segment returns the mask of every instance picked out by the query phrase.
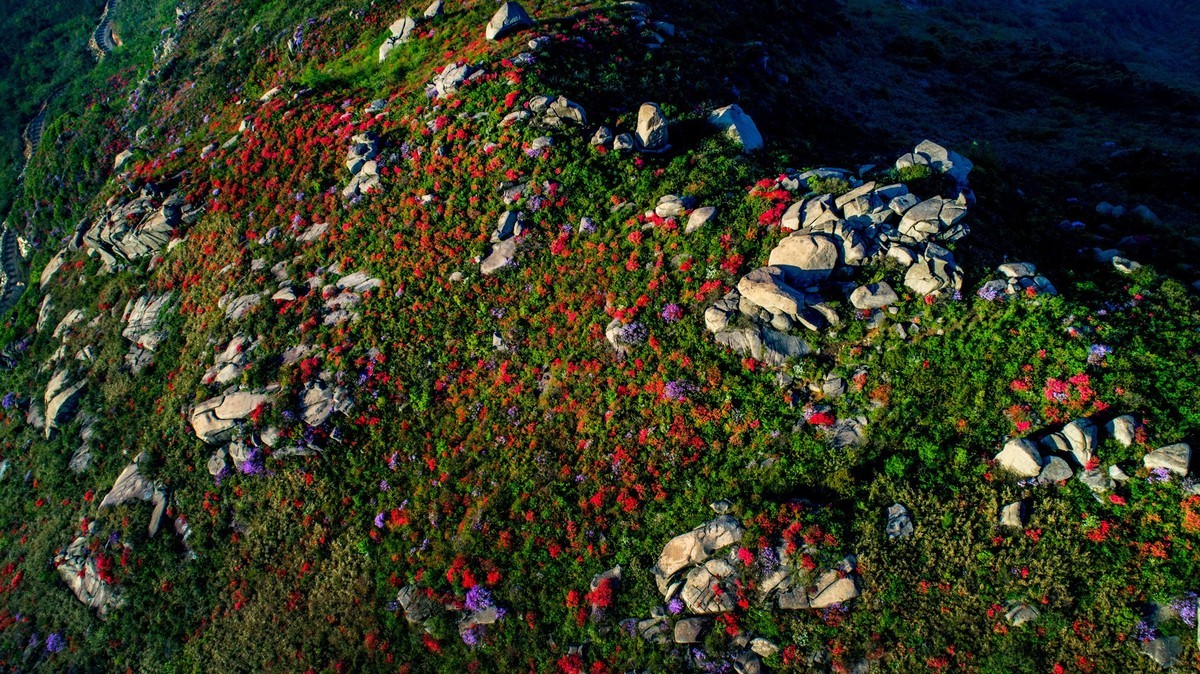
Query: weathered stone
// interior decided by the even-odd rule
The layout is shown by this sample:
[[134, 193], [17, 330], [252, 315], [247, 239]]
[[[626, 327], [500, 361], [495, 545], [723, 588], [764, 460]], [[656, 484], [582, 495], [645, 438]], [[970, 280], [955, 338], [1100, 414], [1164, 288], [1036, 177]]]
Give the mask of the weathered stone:
[[762, 136], [751, 118], [736, 103], [713, 111], [708, 120], [709, 124], [721, 129], [724, 134], [748, 152], [760, 149], [763, 145]]
[[1038, 477], [1039, 481], [1043, 483], [1047, 483], [1062, 482], [1070, 479], [1074, 474], [1072, 470], [1065, 460], [1056, 456], [1052, 456], [1047, 459], [1045, 465]]
[[1137, 425], [1132, 415], [1121, 415], [1108, 422], [1105, 427], [1107, 434], [1123, 447], [1129, 447], [1135, 442]]
[[481, 264], [481, 273], [485, 275], [491, 275], [503, 268], [512, 265], [515, 259], [517, 248], [517, 242], [515, 238], [510, 238], [494, 245], [491, 251]]
[[1099, 470], [1085, 470], [1079, 474], [1080, 481], [1089, 487], [1094, 493], [1104, 493], [1113, 489], [1115, 485], [1114, 480], [1107, 474]]
[[750, 649], [759, 656], [764, 658], [768, 658], [778, 653], [780, 649], [776, 644], [762, 637], [755, 637], [750, 642]]
[[785, 237], [770, 253], [768, 265], [780, 267], [788, 282], [800, 286], [827, 279], [837, 265], [839, 249], [831, 237], [821, 234], [798, 233]]
[[668, 578], [686, 566], [703, 562], [714, 552], [719, 549], [740, 541], [744, 531], [739, 522], [730, 515], [722, 515], [672, 539], [664, 548], [653, 571], [657, 575], [663, 578]]
[[887, 282], [876, 283], [860, 286], [853, 291], [850, 296], [850, 302], [856, 308], [862, 310], [875, 309], [898, 303], [899, 297]]
[[199, 439], [210, 444], [220, 444], [238, 423], [250, 415], [255, 409], [271, 401], [271, 396], [260, 393], [242, 391], [212, 398], [196, 405], [191, 414], [191, 421], [194, 431]]
[[1008, 602], [1006, 614], [1006, 618], [1011, 625], [1016, 627], [1031, 621], [1035, 620], [1040, 616], [1040, 612], [1035, 608], [1024, 603], [1012, 602]]
[[1007, 442], [1001, 452], [996, 455], [995, 459], [1000, 467], [1022, 478], [1029, 478], [1038, 476], [1042, 470], [1042, 458], [1035, 444], [1027, 439], [1014, 439]]
[[643, 103], [640, 107], [638, 112], [636, 132], [637, 148], [643, 151], [655, 152], [664, 150], [668, 145], [668, 122], [656, 103]]
[[433, 19], [442, 16], [444, 12], [443, 0], [433, 0], [428, 6], [424, 12], [423, 16], [427, 19]]
[[45, 420], [44, 433], [46, 438], [51, 438], [54, 430], [69, 422], [75, 413], [79, 398], [86, 385], [86, 379], [71, 383], [71, 374], [66, 370], [59, 370], [51, 379], [47, 386], [43, 399], [45, 403]]
[[1163, 636], [1142, 643], [1142, 651], [1163, 669], [1170, 669], [1175, 663], [1183, 649], [1180, 638], [1176, 636], [1168, 637]]
[[488, 22], [485, 31], [485, 38], [489, 40], [496, 40], [508, 33], [534, 25], [533, 21], [521, 5], [510, 0], [501, 6]]
[[913, 533], [914, 527], [908, 511], [902, 504], [896, 503], [888, 507], [886, 515], [886, 522], [885, 531], [888, 538], [893, 539], [909, 536]]
[[1186, 443], [1178, 443], [1159, 448], [1145, 455], [1143, 459], [1144, 466], [1149, 469], [1164, 468], [1178, 475], [1187, 475], [1191, 459], [1191, 453], [1190, 446]]
[[794, 319], [798, 318], [801, 310], [809, 304], [808, 298], [801, 292], [794, 289], [784, 281], [784, 271], [778, 267], [761, 267], [748, 273], [738, 282], [737, 289], [743, 299], [774, 314], [784, 314]]
[[855, 579], [844, 571], [836, 570], [828, 570], [817, 579], [814, 589], [810, 591], [803, 588], [796, 588], [780, 594], [778, 600], [778, 607], [785, 610], [826, 608], [835, 604], [843, 604], [859, 596], [859, 590]]
[[687, 575], [680, 596], [689, 610], [697, 614], [711, 614], [732, 611], [736, 606], [736, 594], [728, 584], [736, 577], [733, 566], [721, 559], [711, 559], [703, 565], [692, 568]]
[[55, 556], [54, 565], [61, 577], [79, 600], [89, 607], [96, 609], [98, 617], [105, 619], [108, 613], [124, 604], [122, 595], [118, 590], [102, 580], [97, 558], [90, 553], [89, 540], [86, 536], [79, 536]]
[[1024, 508], [1022, 502], [1018, 501], [1006, 505], [1001, 509], [1000, 518], [1000, 525], [1008, 527], [1019, 528], [1024, 528]]
[[1098, 442], [1098, 429], [1090, 420], [1082, 418], [1073, 421], [1064, 426], [1062, 433], [1069, 445], [1071, 454], [1079, 466], [1086, 466], [1093, 456]]
[[408, 622], [415, 625], [423, 625], [438, 613], [439, 608], [437, 604], [430, 599], [426, 591], [413, 585], [407, 585], [398, 591], [396, 600], [403, 611]]
[[698, 230], [706, 224], [712, 221], [717, 212], [717, 208], [710, 206], [695, 209], [689, 216], [687, 223], [684, 230], [684, 234], [691, 234]]
[[1012, 278], [1031, 277], [1036, 275], [1036, 268], [1033, 264], [1025, 262], [1011, 262], [1000, 265], [997, 270], [1007, 278]]

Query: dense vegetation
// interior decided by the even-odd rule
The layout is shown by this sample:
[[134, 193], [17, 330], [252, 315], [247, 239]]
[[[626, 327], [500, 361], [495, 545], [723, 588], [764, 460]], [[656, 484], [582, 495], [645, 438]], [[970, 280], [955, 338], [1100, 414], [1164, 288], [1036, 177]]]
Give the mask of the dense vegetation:
[[[1025, 168], [995, 148], [1014, 139], [975, 133], [958, 110], [947, 141], [975, 161], [972, 236], [952, 246], [969, 279], [961, 294], [903, 295], [882, 326], [871, 325], [838, 296], [839, 329], [806, 336], [815, 352], [778, 370], [723, 349], [705, 332], [703, 312], [779, 242], [783, 170], [868, 162], [924, 191], [943, 187], [932, 175], [887, 171], [940, 117], [931, 102], [910, 125], [883, 131], [807, 88], [849, 72], [836, 41], [853, 37], [861, 6], [753, 0], [720, 24], [705, 7], [673, 2], [653, 9], [677, 30], [653, 51], [626, 9], [544, 1], [524, 5], [542, 24], [492, 43], [482, 37], [493, 3], [450, 5], [380, 63], [376, 54], [392, 21], [425, 10], [412, 4], [298, 0], [291, 2], [201, 2], [180, 26], [170, 2], [122, 3], [117, 19], [124, 44], [92, 68], [82, 45], [100, 7], [48, 3], [39, 35], [72, 35], [56, 75], [28, 74], [41, 37], [16, 42], [4, 96], [36, 100], [35, 79], [64, 87], [9, 218], [36, 247], [27, 262], [32, 283], [0, 334], [16, 365], [0, 373], [0, 564], [0, 662], [8, 671], [677, 671], [704, 664], [689, 647], [643, 641], [618, 625], [664, 603], [650, 571], [667, 540], [713, 517], [707, 504], [726, 498], [748, 531], [740, 544], [749, 579], [778, 544], [805, 549], [801, 564], [823, 569], [856, 554], [862, 596], [828, 610], [785, 611], [750, 600], [723, 616], [700, 645], [718, 672], [739, 635], [765, 636], [781, 648], [764, 662], [775, 671], [847, 671], [863, 660], [884, 671], [1151, 671], [1143, 642], [1183, 636], [1178, 668], [1200, 666], [1188, 600], [1200, 587], [1200, 501], [1193, 482], [1142, 468], [1148, 450], [1200, 437], [1200, 305], [1190, 287], [1188, 176], [1196, 177], [1196, 152], [1169, 142], [1197, 134], [1195, 122], [1155, 136], [1145, 129], [1176, 113], [1160, 104], [1122, 130], [1121, 93], [1150, 91], [1190, 105], [1187, 91], [1077, 55], [986, 38], [960, 52], [934, 41], [881, 57], [881, 67], [978, 79], [978, 66], [1017, 53], [1023, 91], [1047, 95], [1046, 118], [1066, 126], [1082, 81], [1095, 96], [1081, 126], [1141, 152], [1044, 164], [1057, 178]], [[1041, 486], [1014, 482], [991, 462], [1002, 443], [1087, 414], [1101, 421], [1132, 413], [1142, 426], [1132, 447], [1105, 440], [1096, 455], [1131, 476], [1101, 498], [1078, 480]], [[43, 291], [36, 279], [83, 219], [96, 219], [107, 201], [149, 183], [169, 184], [204, 216], [172, 233], [183, 243], [109, 270], [98, 255], [72, 249]], [[248, 440], [272, 426], [283, 441], [215, 480], [205, 467], [214, 450], [192, 432], [189, 410], [230, 386], [202, 383], [214, 358], [237, 335], [254, 342], [232, 384], [281, 392], [240, 430]], [[104, 620], [72, 597], [53, 560], [77, 535], [87, 532], [125, 602]], [[671, 123], [668, 153], [621, 153], [588, 145], [593, 126], [632, 130], [641, 101], [658, 100]], [[99, 501], [134, 456], [172, 495], [162, 532], [148, 536], [144, 502], [99, 509]], [[131, 299], [171, 292], [152, 366], [134, 374], [121, 313]], [[69, 367], [88, 382], [76, 417], [49, 437], [26, 421], [56, 369]], [[553, 131], [553, 146], [534, 145], [545, 129], [500, 121], [539, 94], [564, 95], [586, 108], [590, 127]], [[991, 300], [975, 292], [1007, 255], [1033, 259], [1060, 293]], [[515, 266], [488, 277], [478, 271], [498, 215], [520, 209], [527, 232]], [[747, 155], [704, 123], [709, 110], [736, 100], [760, 123], [768, 146]], [[378, 133], [381, 193], [343, 198], [352, 136]], [[358, 269], [382, 282], [361, 296], [358, 321], [327, 325], [324, 286]], [[325, 372], [348, 390], [353, 406], [315, 427], [303, 423], [302, 393]], [[681, 221], [644, 214], [670, 192], [719, 209], [712, 224], [686, 235]], [[396, 590], [413, 583], [450, 608], [421, 627], [407, 623]], [[1093, 261], [1089, 248], [1128, 236], [1145, 267], [1128, 276]], [[277, 262], [304, 293], [227, 317], [227, 298], [277, 291]], [[428, 97], [424, 88], [442, 67], [460, 61], [484, 72], [451, 95]], [[482, 594], [508, 611], [499, 622], [464, 637], [455, 622]], [[1150, 203], [1168, 225], [1096, 216], [1099, 199]], [[868, 418], [865, 444], [839, 449], [827, 441], [829, 423], [862, 415]], [[643, 327], [642, 343], [620, 359], [604, 336], [612, 318]], [[892, 542], [884, 534], [884, 508], [897, 501], [913, 512], [915, 534]], [[80, 474], [68, 468], [88, 414], [95, 418], [92, 464]], [[998, 527], [999, 508], [1023, 498], [1030, 516], [1022, 529]], [[855, 284], [886, 279], [900, 290], [900, 269], [888, 262], [857, 272]], [[1075, 79], [1061, 92], [1033, 64], [1068, 62]], [[592, 576], [620, 564], [623, 581], [609, 597], [590, 590]], [[1014, 627], [1004, 617], [1008, 601], [1037, 606], [1038, 620]], [[1075, 139], [1048, 132], [1025, 141], [1065, 153]], [[882, 116], [898, 109], [900, 93], [876, 91]], [[62, 338], [51, 333], [71, 308], [84, 315]], [[829, 374], [846, 381], [844, 396], [819, 390]], [[515, 58], [536, 35], [550, 36], [527, 60]], [[133, 147], [126, 175], [112, 170], [116, 154]], [[35, 325], [47, 294], [56, 305], [41, 331]], [[296, 237], [317, 222], [330, 228], [312, 241]], [[161, 57], [164, 34], [178, 35], [174, 54]], [[316, 448], [309, 456], [283, 456], [282, 446]], [[191, 528], [185, 540], [169, 524], [178, 516]]]

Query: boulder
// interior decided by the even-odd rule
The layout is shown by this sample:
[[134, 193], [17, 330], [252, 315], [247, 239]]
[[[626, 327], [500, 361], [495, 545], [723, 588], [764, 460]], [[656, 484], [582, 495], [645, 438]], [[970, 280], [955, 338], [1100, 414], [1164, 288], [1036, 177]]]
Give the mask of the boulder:
[[636, 132], [637, 148], [643, 151], [653, 152], [662, 151], [668, 147], [668, 122], [656, 103], [643, 103], [640, 107], [638, 112]]
[[1024, 514], [1024, 508], [1022, 502], [1018, 501], [1006, 505], [1001, 509], [1000, 518], [1000, 525], [1006, 527], [1023, 528], [1025, 519]]
[[442, 16], [444, 12], [443, 0], [433, 0], [424, 12], [423, 16], [427, 19], [433, 19]]
[[736, 103], [713, 111], [709, 117], [708, 122], [719, 129], [729, 138], [741, 146], [742, 150], [748, 152], [760, 149], [763, 145], [763, 139], [754, 122]]
[[553, 127], [568, 126], [586, 126], [586, 113], [583, 107], [576, 103], [560, 96], [548, 105], [542, 118], [543, 124]]
[[736, 593], [731, 583], [737, 578], [734, 566], [724, 559], [711, 559], [706, 562], [691, 569], [687, 574], [680, 596], [689, 610], [693, 613], [701, 615], [730, 612], [736, 608]]
[[1183, 646], [1179, 636], [1159, 637], [1142, 643], [1142, 651], [1158, 665], [1164, 669], [1170, 669], [1174, 664], [1183, 650]]
[[853, 567], [826, 571], [817, 578], [815, 585], [811, 590], [804, 588], [796, 588], [779, 594], [778, 605], [780, 609], [789, 610], [826, 608], [836, 604], [841, 605], [859, 596], [860, 592], [856, 580], [850, 573]]
[[497, 40], [505, 34], [534, 25], [533, 21], [521, 5], [510, 0], [501, 6], [489, 21], [485, 29], [485, 39], [490, 40]]
[[738, 521], [730, 515], [722, 515], [672, 539], [663, 549], [653, 572], [661, 578], [666, 579], [687, 566], [700, 563], [708, 559], [711, 554], [719, 549], [733, 544], [741, 540], [744, 530]]
[[885, 531], [888, 538], [893, 539], [909, 536], [913, 533], [914, 527], [908, 510], [901, 504], [896, 503], [888, 507], [886, 515], [886, 522]]
[[1006, 614], [1006, 618], [1011, 625], [1016, 627], [1031, 621], [1035, 620], [1040, 616], [1040, 612], [1035, 608], [1026, 604], [1017, 602], [1008, 602]]
[[1123, 447], [1129, 447], [1135, 442], [1137, 425], [1133, 415], [1122, 415], [1113, 419], [1106, 424], [1105, 429], [1107, 434]]
[[798, 317], [802, 309], [810, 303], [805, 294], [794, 289], [784, 282], [784, 271], [778, 267], [762, 267], [749, 272], [738, 283], [737, 288], [742, 298], [774, 314], [784, 314], [794, 319]]
[[689, 216], [684, 231], [685, 234], [691, 234], [698, 230], [706, 224], [712, 221], [717, 212], [717, 208], [710, 206], [695, 209]]
[[44, 394], [45, 414], [44, 434], [47, 439], [53, 435], [53, 431], [69, 422], [75, 412], [81, 394], [86, 385], [86, 380], [72, 382], [70, 373], [66, 370], [59, 370], [51, 379]]
[[889, 284], [885, 282], [877, 283], [860, 286], [853, 291], [850, 296], [850, 302], [856, 308], [862, 310], [870, 310], [899, 303], [899, 298]]
[[837, 246], [831, 237], [821, 234], [813, 234], [797, 232], [781, 240], [769, 255], [768, 265], [779, 267], [789, 283], [803, 286], [810, 283], [823, 281], [830, 276], [837, 264], [839, 251]]
[[1030, 478], [1038, 476], [1042, 470], [1042, 458], [1035, 444], [1027, 439], [1014, 439], [1007, 442], [1001, 452], [996, 455], [995, 459], [1000, 467], [1022, 478]]
[[256, 408], [271, 401], [272, 397], [268, 394], [242, 391], [215, 397], [198, 404], [194, 407], [190, 418], [193, 429], [199, 439], [210, 444], [220, 444], [239, 423], [250, 415]]
[[88, 537], [80, 535], [54, 557], [54, 565], [61, 577], [80, 601], [91, 608], [96, 609], [98, 617], [105, 619], [110, 611], [120, 607], [124, 602], [120, 591], [102, 580], [97, 557], [92, 555]]
[[115, 157], [113, 167], [113, 172], [120, 172], [134, 155], [132, 149], [126, 149], [121, 152]]
[[961, 154], [951, 151], [938, 144], [928, 140], [923, 140], [914, 150], [912, 154], [917, 163], [928, 165], [934, 170], [945, 174], [955, 180], [960, 189], [966, 187], [969, 173], [973, 167], [973, 163]]
[[514, 262], [517, 250], [517, 242], [515, 238], [510, 238], [494, 245], [490, 253], [481, 263], [481, 273], [484, 275], [491, 275], [503, 268], [512, 265]]
[[[1190, 446], [1186, 443], [1178, 443], [1159, 448], [1145, 455], [1143, 459], [1144, 466], [1148, 469], [1164, 468], [1178, 475], [1187, 475], [1191, 459], [1191, 453]], [[48, 410], [47, 419], [51, 418]]]
[[674, 625], [674, 641], [678, 644], [689, 644], [701, 642], [703, 633], [709, 622], [709, 619], [701, 617], [693, 617], [680, 620]]
[[1093, 456], [1099, 437], [1097, 428], [1089, 419], [1080, 418], [1069, 423], [1062, 429], [1062, 434], [1068, 443], [1070, 453], [1079, 466], [1086, 466]]
[[1048, 483], [1063, 482], [1070, 479], [1074, 473], [1066, 461], [1059, 457], [1053, 456], [1047, 459], [1045, 465], [1039, 475], [1038, 480], [1043, 483]]
[[725, 330], [713, 335], [716, 342], [743, 355], [776, 367], [784, 365], [789, 359], [811, 354], [811, 346], [798, 338], [766, 327]]

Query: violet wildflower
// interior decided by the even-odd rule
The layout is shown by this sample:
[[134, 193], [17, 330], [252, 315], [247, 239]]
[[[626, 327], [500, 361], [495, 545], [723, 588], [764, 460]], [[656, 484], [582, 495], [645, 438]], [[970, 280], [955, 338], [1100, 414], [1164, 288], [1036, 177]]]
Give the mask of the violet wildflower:
[[667, 609], [671, 614], [676, 615], [680, 614], [684, 608], [684, 603], [680, 597], [675, 597], [668, 602]]
[[638, 322], [634, 322], [624, 326], [620, 329], [619, 334], [620, 341], [626, 344], [633, 345], [640, 344], [645, 341], [648, 336], [648, 331], [642, 323]]
[[679, 402], [684, 401], [689, 394], [695, 391], [695, 386], [683, 381], [675, 380], [667, 383], [664, 388], [663, 398], [669, 400]]
[[679, 320], [683, 317], [683, 310], [678, 304], [670, 303], [664, 307], [661, 313], [662, 318], [668, 323], [673, 323]]
[[484, 586], [477, 584], [468, 591], [464, 599], [464, 606], [474, 613], [495, 606], [490, 593]]
[[1106, 345], [1100, 344], [1094, 344], [1090, 346], [1087, 362], [1091, 365], [1098, 365], [1102, 363], [1106, 357], [1112, 353], [1112, 348]]
[[65, 646], [65, 641], [63, 637], [60, 633], [55, 632], [49, 635], [46, 640], [45, 649], [49, 654], [57, 653], [63, 650]]
[[1171, 601], [1169, 604], [1170, 608], [1178, 614], [1183, 622], [1188, 626], [1194, 628], [1197, 626], [1197, 604], [1198, 596], [1196, 592], [1187, 592], [1181, 597]]
[[1157, 630], [1146, 620], [1140, 620], [1134, 627], [1132, 631], [1134, 638], [1139, 642], [1148, 642], [1157, 639]]
[[8, 392], [0, 402], [4, 409], [12, 409], [17, 403], [18, 397], [15, 392]]
[[1148, 483], [1158, 483], [1170, 480], [1171, 474], [1170, 468], [1162, 467], [1151, 469], [1151, 473], [1147, 480]]
[[460, 635], [465, 645], [474, 646], [478, 644], [482, 630], [482, 626], [475, 625], [461, 631]]
[[374, 525], [378, 528], [384, 528], [385, 515], [383, 512], [379, 512], [376, 516], [374, 520]]
[[581, 218], [579, 225], [580, 232], [588, 234], [593, 233], [596, 228], [594, 221], [590, 217], [586, 217]]

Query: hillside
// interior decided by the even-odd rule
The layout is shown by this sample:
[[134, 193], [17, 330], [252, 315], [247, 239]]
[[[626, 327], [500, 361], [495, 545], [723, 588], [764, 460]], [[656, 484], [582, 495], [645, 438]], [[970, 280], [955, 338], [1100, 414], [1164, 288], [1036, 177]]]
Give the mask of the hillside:
[[[1172, 3], [1143, 3], [1120, 31], [1121, 3], [819, 2], [421, 3], [351, 0], [123, 2], [53, 9], [10, 50], [19, 55], [1, 72], [10, 137], [42, 112], [27, 160], [9, 181], [0, 310], [0, 665], [8, 671], [553, 672], [1132, 672], [1199, 669], [1200, 488], [1190, 444], [1200, 435], [1200, 321], [1195, 268], [1200, 119], [1191, 16], [1172, 21]], [[49, 35], [70, 36], [52, 68], [39, 43]]]

